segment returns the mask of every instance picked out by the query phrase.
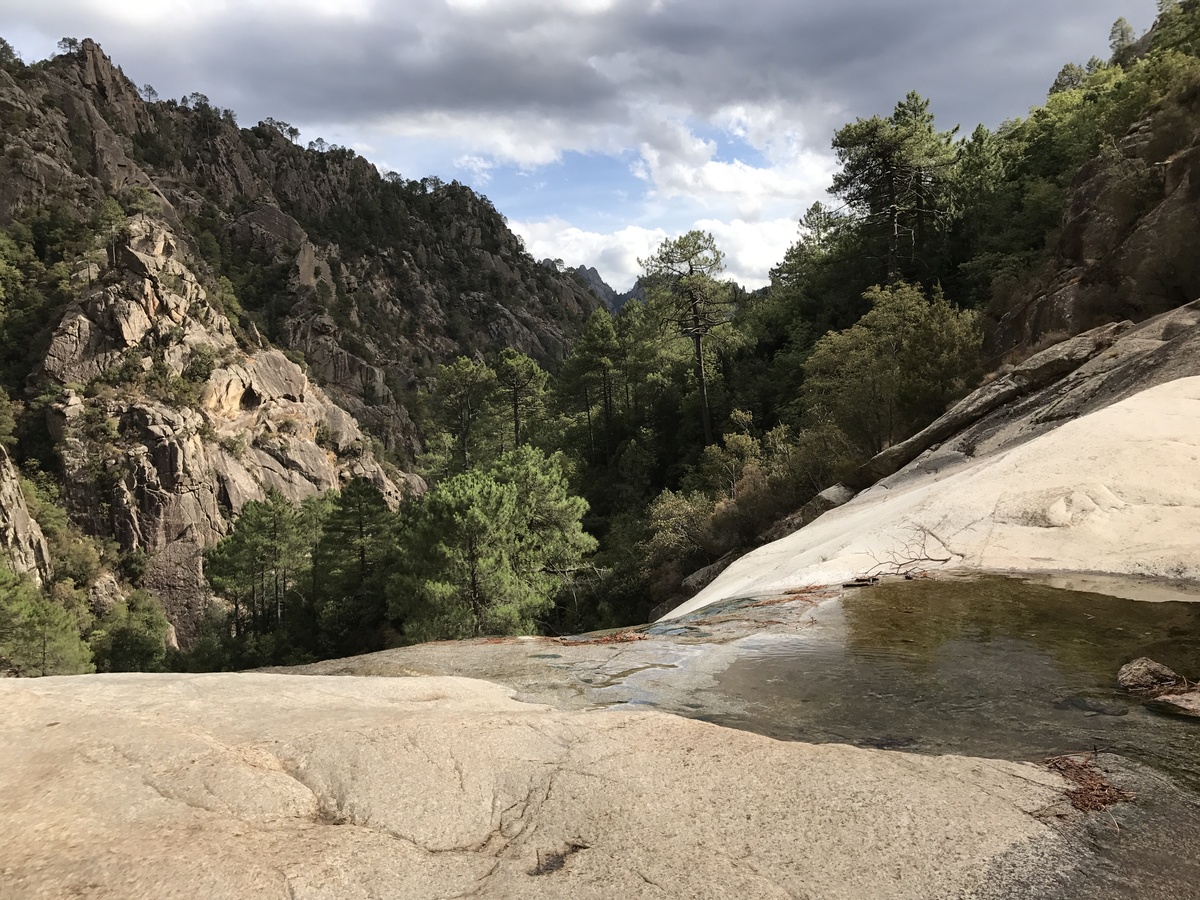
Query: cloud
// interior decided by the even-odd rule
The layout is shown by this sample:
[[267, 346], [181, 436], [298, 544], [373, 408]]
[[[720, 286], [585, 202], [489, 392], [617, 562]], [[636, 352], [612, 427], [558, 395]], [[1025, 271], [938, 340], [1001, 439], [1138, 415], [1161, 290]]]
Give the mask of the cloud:
[[785, 252], [797, 238], [797, 220], [790, 217], [757, 222], [747, 222], [742, 220], [698, 219], [685, 228], [670, 232], [662, 228], [627, 226], [607, 233], [580, 229], [562, 219], [552, 217], [544, 220], [520, 222], [510, 221], [509, 226], [525, 241], [527, 248], [536, 259], [562, 259], [567, 266], [594, 266], [609, 285], [620, 293], [631, 288], [643, 269], [637, 259], [649, 257], [664, 241], [692, 229], [711, 232], [718, 248], [725, 253], [726, 271], [723, 275], [750, 289], [765, 286], [769, 281], [767, 272], [781, 260]]
[[[27, 4], [7, 0], [3, 29], [27, 58], [49, 51], [62, 34], [95, 37], [137, 83], [151, 82], [164, 97], [201, 91], [248, 123], [269, 116], [290, 121], [306, 133], [351, 146], [373, 146], [410, 177], [459, 172], [479, 185], [499, 186], [499, 169], [511, 165], [532, 173], [573, 153], [632, 157], [644, 194], [620, 205], [601, 187], [592, 201], [610, 215], [623, 215], [632, 229], [561, 229], [562, 256], [587, 243], [611, 260], [614, 276], [628, 277], [627, 249], [649, 233], [677, 233], [698, 220], [725, 223], [731, 240], [795, 215], [824, 192], [832, 170], [829, 143], [834, 129], [856, 117], [887, 112], [911, 89], [930, 97], [941, 126], [1000, 123], [1039, 102], [1062, 63], [1105, 53], [1109, 24], [1126, 10], [1127, 0], [1013, 0], [999, 5], [941, 0], [848, 0], [837, 5], [806, 0], [406, 0], [404, 4], [362, 0], [49, 0]], [[528, 222], [549, 222], [560, 212], [548, 205], [538, 214], [521, 213]], [[748, 243], [736, 261], [746, 272], [752, 247]]]
[[[835, 170], [829, 155], [813, 151], [792, 140], [784, 150], [772, 139], [763, 139], [757, 147], [747, 141], [746, 148], [767, 151], [772, 163], [765, 166], [752, 165], [740, 159], [720, 160], [716, 158], [716, 144], [693, 135], [682, 123], [669, 123], [656, 134], [656, 140], [643, 142], [640, 147], [640, 157], [634, 164], [634, 173], [651, 186], [652, 195], [668, 199], [680, 198], [701, 200], [704, 206], [714, 210], [733, 209], [741, 218], [756, 219], [781, 205], [789, 208], [823, 194]], [[729, 129], [731, 135], [752, 138], [750, 131]]]
[[798, 229], [797, 218], [789, 217], [755, 222], [748, 222], [738, 219], [727, 221], [712, 219], [697, 220], [692, 227], [712, 234], [716, 244], [725, 254], [726, 271], [725, 276], [750, 289], [761, 288], [769, 283], [768, 271], [781, 261], [786, 251], [797, 239]]
[[519, 222], [510, 220], [509, 227], [523, 239], [529, 252], [537, 259], [562, 259], [569, 268], [580, 265], [594, 266], [609, 285], [620, 293], [632, 287], [642, 270], [637, 259], [648, 257], [670, 235], [663, 228], [647, 228], [639, 226], [626, 226], [609, 234], [583, 230], [560, 218], [552, 217], [543, 220]]
[[[203, 4], [173, 0], [47, 0], [10, 13], [8, 18], [51, 35], [94, 36], [131, 68], [157, 72], [173, 93], [201, 90], [228, 106], [243, 98], [277, 115], [324, 121], [332, 110], [359, 125], [415, 114], [544, 114], [559, 133], [563, 122], [628, 125], [657, 106], [676, 107], [706, 121], [738, 105], [757, 105], [797, 121], [802, 112], [820, 137], [831, 123], [811, 118], [884, 111], [912, 87], [939, 99], [949, 118], [995, 123], [1037, 101], [1063, 62], [1104, 51], [1108, 26], [1122, 11], [1126, 0], [1096, 0], [1082, 7], [1074, 0], [1023, 0], [1002, 4], [954, 4], [939, 0], [857, 0], [835, 5], [793, 0], [665, 0], [651, 5], [641, 0], [410, 0], [402, 5], [358, 0], [216, 0]], [[162, 47], [172, 47], [171, 66], [164, 65]]]
[[474, 176], [473, 184], [485, 185], [491, 180], [491, 171], [496, 167], [494, 162], [479, 156], [470, 154], [461, 156], [455, 160], [454, 164], [456, 168], [469, 172]]

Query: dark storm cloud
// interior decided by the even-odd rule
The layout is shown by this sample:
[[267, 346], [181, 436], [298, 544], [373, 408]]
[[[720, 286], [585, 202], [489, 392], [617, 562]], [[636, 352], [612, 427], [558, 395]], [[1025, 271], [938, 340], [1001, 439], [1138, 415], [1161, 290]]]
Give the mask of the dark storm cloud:
[[1026, 0], [997, 4], [941, 0], [849, 0], [836, 4], [773, 0], [625, 0], [598, 14], [581, 13], [577, 3], [505, 3], [464, 11], [433, 0], [366, 4], [361, 15], [320, 14], [309, 3], [290, 8], [242, 3], [220, 14], [203, 15], [186, 32], [163, 18], [114, 21], [101, 0], [52, 0], [38, 4], [0, 0], [0, 35], [8, 28], [95, 37], [135, 79], [153, 82], [161, 94], [177, 96], [198, 90], [250, 120], [269, 115], [292, 120], [363, 124], [391, 117], [432, 113], [535, 116], [570, 125], [627, 127], [644, 104], [690, 110], [698, 118], [737, 104], [778, 104], [804, 114], [812, 142], [823, 145], [831, 128], [854, 116], [886, 112], [911, 88], [930, 98], [942, 124], [995, 124], [1039, 102], [1061, 64], [1104, 52], [1109, 26], [1129, 0]]

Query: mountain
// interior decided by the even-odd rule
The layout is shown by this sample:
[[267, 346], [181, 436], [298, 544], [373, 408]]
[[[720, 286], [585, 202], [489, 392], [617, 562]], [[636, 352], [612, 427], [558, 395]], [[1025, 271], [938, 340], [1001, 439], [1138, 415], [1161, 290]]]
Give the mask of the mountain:
[[32, 480], [19, 481], [6, 455], [0, 466], [0, 538], [11, 566], [43, 584], [66, 577], [66, 549], [57, 563], [24, 504], [35, 482], [70, 515], [50, 549], [93, 538], [95, 560], [72, 574], [73, 589], [88, 591], [117, 568], [160, 600], [181, 641], [195, 639], [208, 602], [201, 555], [225, 533], [246, 503], [274, 490], [297, 502], [361, 476], [375, 483], [393, 505], [424, 483], [402, 471], [422, 445], [407, 402], [441, 364], [459, 355], [479, 357], [511, 345], [552, 368], [566, 355], [573, 333], [600, 302], [574, 279], [537, 265], [489, 201], [462, 185], [384, 175], [345, 147], [296, 146], [289, 125], [272, 121], [247, 129], [196, 93], [182, 101], [146, 99], [91, 39], [57, 57], [28, 67], [11, 58], [0, 67], [0, 332], [0, 400], [24, 400], [17, 457]]
[[585, 284], [596, 296], [600, 298], [611, 311], [618, 312], [629, 299], [645, 300], [645, 293], [640, 280], [628, 291], [619, 293], [604, 281], [599, 272], [593, 267], [586, 267], [581, 265], [572, 270], [575, 276]]
[[5, 110], [4, 157], [0, 162], [0, 225], [27, 210], [63, 204], [84, 211], [113, 196], [125, 202], [148, 197], [206, 282], [228, 277], [244, 312], [233, 325], [246, 334], [257, 332], [277, 346], [303, 355], [313, 377], [399, 459], [410, 459], [420, 444], [405, 403], [406, 397], [446, 359], [516, 347], [552, 369], [565, 354], [573, 331], [600, 303], [572, 278], [538, 266], [489, 201], [460, 184], [382, 174], [351, 150], [316, 142], [306, 149], [292, 143], [290, 125], [272, 120], [241, 130], [231, 111], [215, 108], [201, 95], [148, 103], [92, 40], [83, 40], [77, 51], [1, 76], [0, 107]]

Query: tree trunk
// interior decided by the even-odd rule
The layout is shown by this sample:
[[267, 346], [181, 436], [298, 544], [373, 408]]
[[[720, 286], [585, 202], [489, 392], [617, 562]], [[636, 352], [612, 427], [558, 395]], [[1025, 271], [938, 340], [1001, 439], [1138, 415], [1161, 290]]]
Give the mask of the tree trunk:
[[713, 445], [714, 441], [707, 387], [707, 378], [704, 363], [702, 341], [702, 325], [698, 303], [692, 302], [692, 333], [695, 355], [695, 369], [700, 396], [701, 414], [705, 446]]
[[612, 394], [608, 370], [605, 366], [602, 370], [603, 392], [603, 407], [605, 419], [605, 440], [606, 460], [611, 462], [612, 454]]
[[585, 384], [584, 391], [585, 408], [587, 421], [590, 450], [590, 461], [595, 462], [596, 450], [589, 392]]
[[520, 444], [520, 422], [519, 391], [515, 386], [512, 393], [512, 401], [514, 425], [514, 440], [513, 449], [516, 449]]
[[889, 169], [887, 182], [889, 205], [888, 209], [889, 223], [887, 270], [887, 278], [889, 283], [893, 283], [899, 279], [898, 248], [900, 236], [899, 209], [894, 169]]

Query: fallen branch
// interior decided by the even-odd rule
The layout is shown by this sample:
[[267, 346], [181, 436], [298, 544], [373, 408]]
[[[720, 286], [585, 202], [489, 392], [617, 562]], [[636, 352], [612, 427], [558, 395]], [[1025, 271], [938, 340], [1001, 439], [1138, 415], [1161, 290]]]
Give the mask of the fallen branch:
[[649, 636], [643, 633], [635, 631], [622, 631], [603, 635], [593, 638], [572, 639], [554, 638], [555, 642], [564, 645], [581, 645], [612, 644], [646, 640]]
[[867, 578], [880, 574], [909, 575], [923, 563], [945, 564], [952, 561], [954, 555], [943, 557], [932, 556], [928, 546], [929, 537], [933, 537], [945, 550], [945, 544], [928, 529], [922, 526], [913, 526], [913, 536], [885, 554], [882, 560], [872, 552], [868, 555], [877, 563], [867, 573]]

